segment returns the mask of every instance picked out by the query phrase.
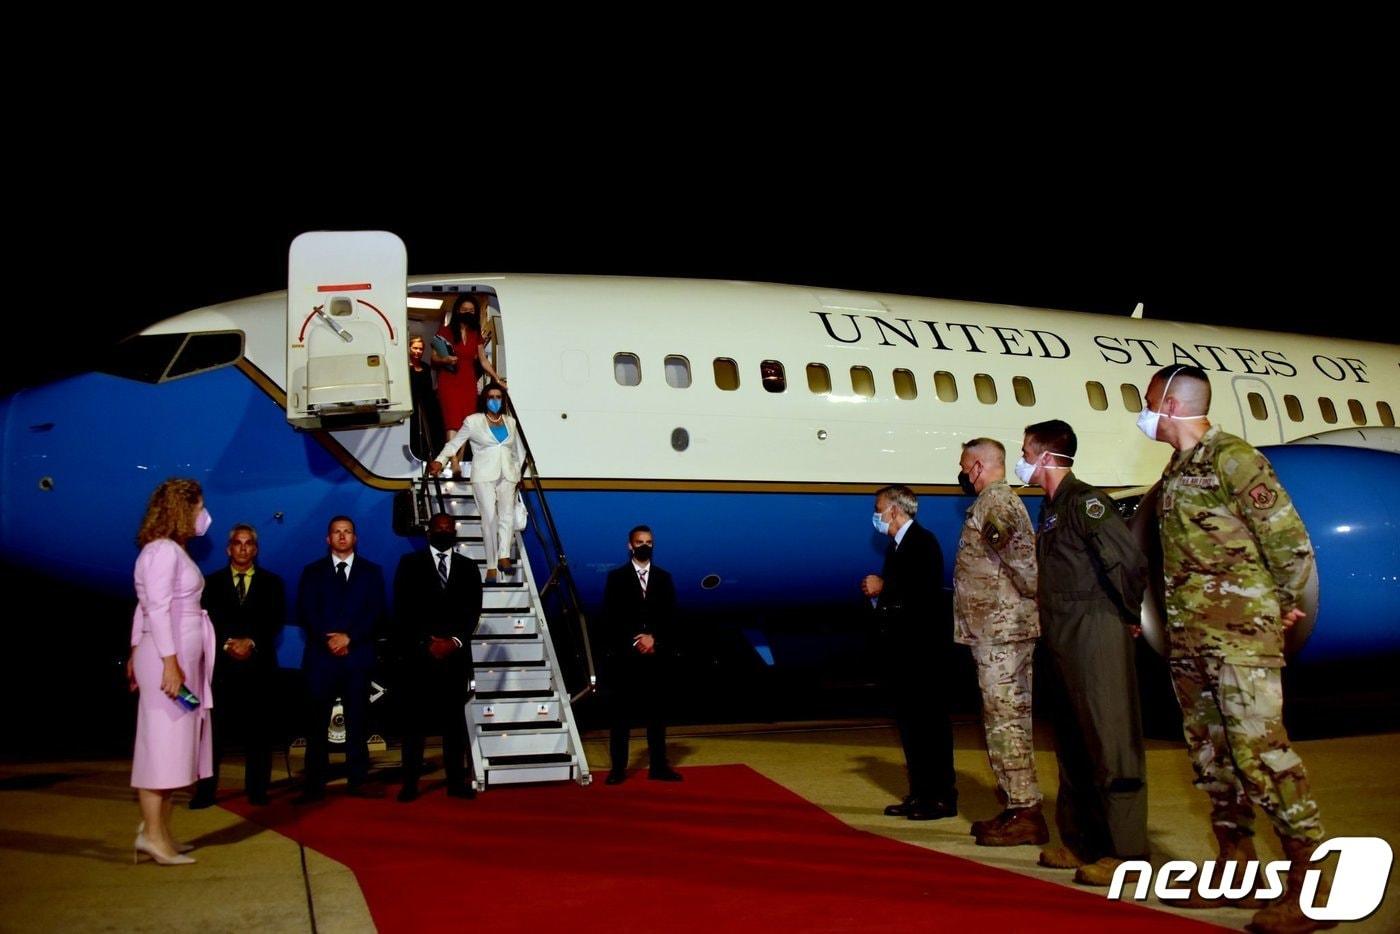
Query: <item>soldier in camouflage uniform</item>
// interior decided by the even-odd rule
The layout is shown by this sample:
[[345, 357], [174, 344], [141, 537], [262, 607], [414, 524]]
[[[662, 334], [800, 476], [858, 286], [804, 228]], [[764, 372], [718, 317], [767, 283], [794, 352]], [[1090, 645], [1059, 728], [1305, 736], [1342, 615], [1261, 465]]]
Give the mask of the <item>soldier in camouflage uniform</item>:
[[1038, 483], [1047, 491], [1040, 510], [1037, 545], [1039, 605], [1044, 645], [1050, 664], [1043, 680], [1049, 690], [1060, 776], [1055, 818], [1063, 844], [1041, 851], [1041, 865], [1076, 869], [1076, 883], [1107, 886], [1119, 862], [1147, 854], [1145, 763], [1133, 640], [1147, 581], [1147, 560], [1106, 494], [1076, 478], [1070, 470], [1078, 440], [1069, 424], [1056, 420], [1028, 426], [1016, 473], [1026, 483]]
[[1291, 747], [1282, 719], [1283, 632], [1305, 615], [1298, 605], [1314, 561], [1307, 530], [1267, 459], [1251, 445], [1208, 422], [1210, 390], [1207, 374], [1195, 367], [1173, 365], [1160, 370], [1150, 382], [1139, 425], [1148, 436], [1176, 449], [1164, 472], [1158, 498], [1171, 669], [1198, 786], [1211, 797], [1213, 827], [1223, 859], [1254, 860], [1252, 803], [1265, 810], [1292, 863], [1287, 897], [1255, 916], [1258, 930], [1313, 930], [1296, 905], [1302, 874], [1323, 830], [1301, 758]]
[[1032, 731], [1032, 687], [1033, 653], [1040, 630], [1036, 599], [1036, 563], [1034, 534], [1026, 508], [1005, 481], [1005, 447], [995, 439], [979, 438], [963, 444], [958, 481], [965, 492], [978, 497], [966, 513], [954, 569], [954, 641], [969, 646], [975, 662], [981, 691], [988, 757], [1006, 807], [999, 816], [972, 824], [977, 844], [986, 846], [1041, 845], [1049, 841], [1035, 767]]

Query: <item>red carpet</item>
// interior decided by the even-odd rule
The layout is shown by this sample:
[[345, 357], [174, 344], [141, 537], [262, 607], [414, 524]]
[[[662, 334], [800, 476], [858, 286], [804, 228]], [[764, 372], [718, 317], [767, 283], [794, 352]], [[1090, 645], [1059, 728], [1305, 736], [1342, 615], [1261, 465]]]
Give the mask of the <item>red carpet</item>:
[[1138, 931], [1209, 929], [1164, 912], [1106, 900], [1101, 890], [1075, 891], [855, 830], [744, 765], [685, 768], [683, 784], [651, 782], [639, 773], [620, 786], [570, 784], [495, 788], [470, 801], [447, 798], [439, 787], [407, 806], [392, 799], [369, 801], [346, 797], [333, 788], [326, 803], [295, 809], [283, 799], [266, 808], [251, 809], [238, 797], [224, 806], [353, 868], [380, 931], [482, 930], [495, 934], [512, 931], [810, 931], [931, 930]]

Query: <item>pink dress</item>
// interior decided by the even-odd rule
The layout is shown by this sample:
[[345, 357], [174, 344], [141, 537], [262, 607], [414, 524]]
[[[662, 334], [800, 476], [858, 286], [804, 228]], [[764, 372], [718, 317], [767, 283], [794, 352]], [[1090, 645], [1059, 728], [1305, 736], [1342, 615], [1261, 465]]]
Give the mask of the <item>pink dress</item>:
[[[213, 626], [200, 604], [204, 578], [198, 567], [178, 543], [164, 538], [149, 542], [139, 553], [133, 577], [139, 604], [134, 615], [131, 642], [135, 648], [133, 666], [140, 692], [131, 785], [140, 789], [161, 790], [186, 787], [199, 778], [212, 776], [212, 738], [209, 713], [213, 705], [211, 678], [215, 654]], [[200, 707], [192, 711], [160, 691], [164, 656], [176, 655], [188, 688], [200, 697]]]

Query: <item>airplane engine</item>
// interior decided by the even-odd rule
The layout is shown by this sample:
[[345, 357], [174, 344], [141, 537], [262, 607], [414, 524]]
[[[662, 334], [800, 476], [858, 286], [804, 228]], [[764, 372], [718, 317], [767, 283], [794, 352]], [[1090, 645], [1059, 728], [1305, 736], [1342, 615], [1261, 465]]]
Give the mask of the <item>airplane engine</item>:
[[[1318, 559], [1302, 603], [1308, 616], [1293, 627], [1285, 640], [1288, 657], [1314, 662], [1400, 653], [1400, 454], [1358, 448], [1310, 444], [1263, 447], [1306, 524]], [[1144, 638], [1162, 655], [1167, 649], [1160, 542], [1155, 507], [1158, 486], [1119, 501], [1124, 508], [1134, 509], [1129, 524], [1149, 557], [1151, 569], [1151, 598], [1144, 603], [1142, 618]]]

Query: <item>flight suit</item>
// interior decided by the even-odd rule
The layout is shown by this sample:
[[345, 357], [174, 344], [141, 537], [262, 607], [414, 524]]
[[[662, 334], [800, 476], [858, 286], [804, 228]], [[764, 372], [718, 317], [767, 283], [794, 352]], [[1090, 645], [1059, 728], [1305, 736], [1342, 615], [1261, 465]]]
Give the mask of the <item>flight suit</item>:
[[1147, 854], [1145, 764], [1133, 642], [1128, 626], [1139, 622], [1148, 562], [1107, 495], [1069, 473], [1057, 489], [1055, 499], [1044, 499], [1039, 514], [1037, 552], [1042, 641], [1046, 651], [1060, 781], [1055, 818], [1064, 844], [1087, 863], [1106, 856], [1128, 859]]
[[1211, 797], [1213, 825], [1252, 835], [1254, 802], [1266, 812], [1281, 837], [1316, 843], [1325, 837], [1301, 758], [1292, 750], [1282, 719], [1283, 614], [1296, 607], [1315, 561], [1307, 530], [1267, 459], [1247, 442], [1213, 425], [1193, 448], [1175, 453], [1164, 472], [1158, 503], [1164, 570], [1171, 671], [1198, 786]]

